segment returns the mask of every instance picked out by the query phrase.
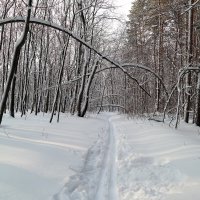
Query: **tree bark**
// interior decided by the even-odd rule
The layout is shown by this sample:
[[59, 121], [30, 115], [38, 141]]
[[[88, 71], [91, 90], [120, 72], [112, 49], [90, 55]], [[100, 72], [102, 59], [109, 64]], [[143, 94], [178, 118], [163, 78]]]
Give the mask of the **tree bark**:
[[[193, 10], [192, 8], [189, 12], [188, 25], [188, 57], [188, 67], [190, 67], [192, 66], [193, 56], [193, 25], [194, 15]], [[187, 75], [186, 80], [186, 100], [184, 118], [184, 120], [187, 124], [189, 121], [189, 113], [191, 106], [191, 96], [190, 92], [191, 82], [191, 75], [190, 71]], [[189, 0], [189, 5], [191, 5], [193, 4], [193, 0]]]
[[1, 125], [3, 114], [3, 112], [6, 107], [6, 103], [10, 89], [11, 85], [14, 75], [15, 72], [17, 68], [20, 55], [21, 49], [23, 46], [26, 40], [27, 35], [29, 30], [29, 22], [31, 14], [32, 0], [29, 0], [28, 5], [28, 9], [26, 18], [23, 32], [21, 36], [18, 40], [15, 45], [13, 57], [11, 67], [8, 78], [6, 85], [1, 102], [0, 107], [0, 123]]

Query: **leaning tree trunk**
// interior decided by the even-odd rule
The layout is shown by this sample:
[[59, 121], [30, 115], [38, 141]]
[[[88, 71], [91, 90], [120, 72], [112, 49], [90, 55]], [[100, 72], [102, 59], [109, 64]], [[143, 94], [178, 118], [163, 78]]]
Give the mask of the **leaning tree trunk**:
[[14, 115], [14, 111], [15, 97], [15, 89], [16, 79], [17, 67], [15, 73], [14, 71], [14, 76], [12, 81], [11, 94], [10, 109], [9, 107], [10, 116], [14, 118], [15, 116]]
[[10, 90], [11, 85], [14, 75], [15, 72], [17, 68], [20, 55], [21, 50], [24, 44], [25, 44], [27, 33], [28, 35], [29, 27], [29, 23], [31, 14], [32, 0], [29, 0], [28, 5], [28, 9], [23, 32], [21, 36], [18, 40], [15, 45], [13, 57], [10, 71], [6, 85], [2, 98], [0, 106], [0, 123], [1, 125], [3, 114], [3, 112], [6, 107], [6, 103], [8, 96], [8, 94]]
[[84, 117], [88, 108], [89, 99], [89, 95], [90, 89], [95, 73], [97, 69], [98, 65], [99, 62], [97, 60], [94, 65], [90, 76], [88, 80], [87, 87], [86, 85], [85, 97], [85, 101], [83, 105], [83, 108], [81, 110], [81, 115], [79, 116]]
[[80, 117], [82, 117], [81, 111], [81, 107], [83, 99], [84, 92], [86, 79], [87, 67], [89, 64], [89, 59], [87, 55], [88, 53], [87, 54], [87, 50], [85, 47], [84, 58], [83, 69], [82, 73], [82, 77], [81, 84], [78, 96], [77, 103], [77, 115]]

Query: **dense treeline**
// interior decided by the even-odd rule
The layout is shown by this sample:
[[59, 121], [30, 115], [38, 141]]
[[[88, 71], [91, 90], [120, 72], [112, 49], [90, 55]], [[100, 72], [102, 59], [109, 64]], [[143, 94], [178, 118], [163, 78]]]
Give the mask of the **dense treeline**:
[[[129, 93], [134, 95], [129, 96], [130, 105], [135, 105], [130, 112], [141, 113], [151, 113], [162, 112], [166, 106], [166, 102], [168, 102], [167, 109], [167, 113], [174, 115], [176, 112], [178, 120], [179, 114], [184, 115], [185, 121], [188, 122], [190, 117], [199, 125], [199, 78], [198, 69], [200, 62], [200, 31], [198, 31], [198, 26], [200, 18], [200, 2], [193, 0], [136, 0], [133, 4], [129, 16], [129, 20], [127, 24], [127, 40], [123, 57], [124, 61], [138, 63], [149, 67], [161, 77], [166, 87], [169, 94], [173, 92], [168, 103], [169, 97], [163, 91], [163, 87], [160, 80], [154, 78], [147, 73], [143, 74], [141, 70], [134, 70], [135, 76], [140, 77], [144, 84], [146, 89], [151, 92], [151, 97], [149, 97], [136, 88]], [[185, 68], [196, 68], [192, 71]], [[179, 77], [181, 78], [178, 84]]]
[[57, 112], [57, 121], [61, 112], [68, 112], [83, 117], [87, 110], [99, 112], [103, 110], [114, 111], [116, 110], [131, 114], [156, 114], [165, 112], [178, 120], [183, 115], [187, 123], [191, 119], [200, 126], [200, 75], [199, 71], [200, 55], [200, 47], [199, 43], [200, 35], [198, 29], [200, 18], [200, 2], [193, 0], [137, 0], [133, 2], [129, 17], [129, 21], [111, 35], [110, 24], [116, 17], [113, 13], [114, 6], [107, 0], [46, 0], [28, 1], [0, 0], [0, 11], [1, 17], [0, 26], [0, 62], [1, 102], [0, 113], [10, 110], [10, 115], [14, 117], [15, 112], [21, 112], [21, 116], [27, 113], [51, 112], [50, 123]]

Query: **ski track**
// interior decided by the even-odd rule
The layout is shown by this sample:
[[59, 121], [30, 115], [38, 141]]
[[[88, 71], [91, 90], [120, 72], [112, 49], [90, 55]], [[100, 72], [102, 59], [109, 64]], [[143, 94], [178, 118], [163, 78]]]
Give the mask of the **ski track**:
[[85, 157], [83, 167], [81, 171], [72, 176], [69, 180], [59, 192], [53, 196], [53, 200], [118, 200], [117, 177], [117, 154], [116, 133], [115, 128], [112, 122], [112, 116], [109, 115], [105, 120], [106, 125], [106, 129], [100, 134], [98, 139], [96, 143], [89, 149]]
[[117, 166], [116, 168], [117, 160], [117, 154], [116, 137], [116, 133], [115, 133], [113, 125], [111, 121], [111, 116], [108, 120], [108, 127], [107, 134], [108, 132], [107, 146], [106, 150], [102, 163], [103, 164], [101, 170], [100, 176], [100, 180], [97, 186], [97, 191], [96, 195], [95, 200], [100, 200], [107, 199], [114, 200], [118, 200], [117, 183]]

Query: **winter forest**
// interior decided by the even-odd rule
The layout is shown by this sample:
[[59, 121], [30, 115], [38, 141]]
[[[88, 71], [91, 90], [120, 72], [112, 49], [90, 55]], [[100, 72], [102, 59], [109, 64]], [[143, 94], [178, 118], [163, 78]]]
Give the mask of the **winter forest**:
[[[0, 200], [163, 200], [177, 200], [200, 199], [200, 63], [200, 0], [130, 0], [125, 1], [103, 0], [0, 0]], [[131, 6], [126, 12], [125, 18], [118, 12], [118, 8], [129, 1]]]

